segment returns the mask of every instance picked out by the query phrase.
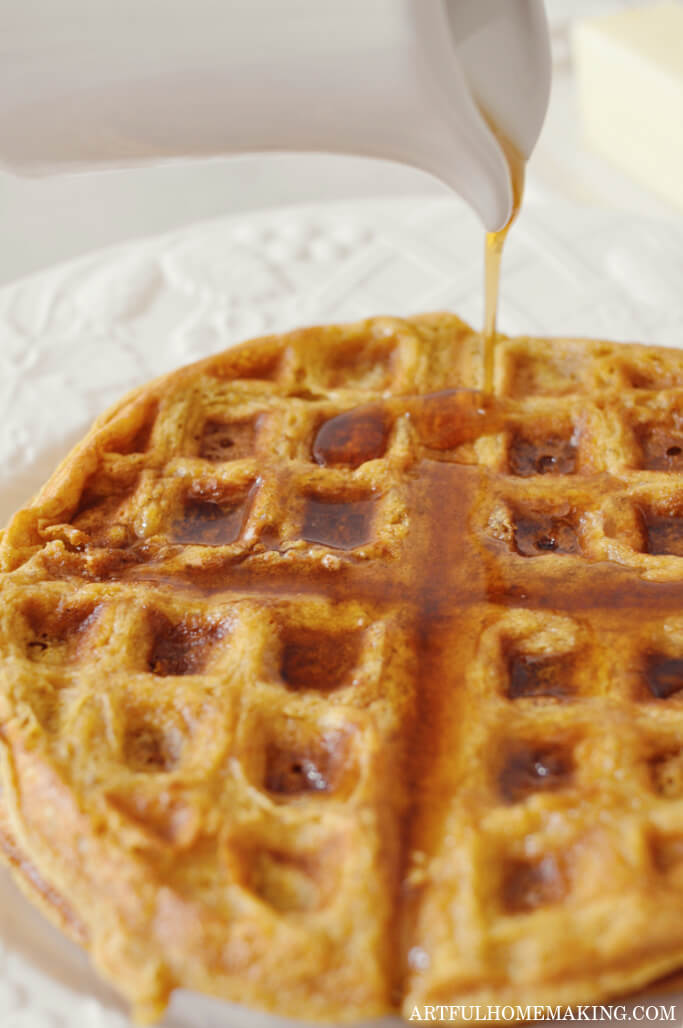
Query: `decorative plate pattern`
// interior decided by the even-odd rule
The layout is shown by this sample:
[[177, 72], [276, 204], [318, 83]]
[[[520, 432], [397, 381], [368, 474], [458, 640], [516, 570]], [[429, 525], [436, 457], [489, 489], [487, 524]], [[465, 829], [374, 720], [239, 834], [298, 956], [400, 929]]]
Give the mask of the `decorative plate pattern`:
[[[199, 224], [162, 237], [134, 242], [54, 268], [0, 290], [0, 523], [36, 489], [98, 413], [128, 389], [170, 369], [256, 335], [320, 321], [341, 321], [380, 313], [403, 314], [450, 308], [477, 325], [482, 318], [482, 231], [476, 219], [457, 200], [414, 197], [272, 210]], [[500, 328], [511, 334], [582, 335], [683, 346], [683, 295], [679, 286], [683, 258], [683, 228], [592, 210], [531, 204], [513, 230], [505, 253]], [[53, 930], [21, 897], [5, 872], [0, 873], [0, 1014], [3, 1028], [124, 1028], [129, 1022], [111, 992], [96, 979], [82, 953]], [[283, 1028], [288, 1022], [187, 994], [178, 994], [164, 1023], [167, 1028]]]

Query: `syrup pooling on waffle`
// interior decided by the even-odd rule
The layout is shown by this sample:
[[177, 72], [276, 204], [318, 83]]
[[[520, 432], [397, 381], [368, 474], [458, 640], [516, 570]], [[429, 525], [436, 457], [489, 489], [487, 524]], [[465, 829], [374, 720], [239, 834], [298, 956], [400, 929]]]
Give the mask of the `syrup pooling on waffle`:
[[[683, 501], [676, 458], [683, 366], [681, 354], [600, 343], [502, 340], [496, 349], [496, 397], [483, 395], [480, 339], [450, 315], [305, 331], [255, 343], [171, 375], [127, 398], [101, 422], [3, 536], [0, 707], [2, 845], [26, 887], [58, 920], [71, 910], [99, 968], [149, 1017], [180, 984], [299, 1017], [361, 1017], [426, 1003], [594, 1001], [652, 980], [683, 962], [679, 909], [683, 886], [683, 570], [677, 541]], [[36, 887], [22, 861], [50, 885], [52, 901]]]

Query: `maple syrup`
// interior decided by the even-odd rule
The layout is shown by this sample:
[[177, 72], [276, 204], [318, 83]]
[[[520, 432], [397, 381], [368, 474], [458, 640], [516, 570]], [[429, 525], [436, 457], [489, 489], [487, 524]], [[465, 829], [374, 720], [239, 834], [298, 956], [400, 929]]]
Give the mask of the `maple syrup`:
[[365, 408], [358, 407], [338, 415], [322, 423], [317, 432], [312, 451], [314, 460], [322, 466], [344, 466], [355, 469], [365, 462], [385, 456], [389, 426], [386, 412], [380, 406], [369, 406]]
[[311, 496], [306, 501], [301, 536], [305, 541], [329, 546], [334, 549], [351, 550], [370, 541], [372, 534], [372, 522], [376, 504], [375, 500], [369, 498], [349, 499], [345, 501]]
[[580, 552], [580, 547], [574, 526], [569, 518], [549, 515], [528, 516], [520, 515], [515, 519], [514, 534], [516, 551], [522, 556], [527, 557], [541, 556], [548, 553], [565, 554], [576, 554]]
[[566, 698], [572, 695], [571, 670], [570, 662], [566, 657], [548, 656], [544, 654], [514, 654], [509, 663], [507, 696], [511, 699], [526, 697], [539, 697]]
[[499, 786], [502, 797], [506, 803], [518, 803], [534, 792], [555, 790], [567, 784], [572, 768], [570, 758], [561, 746], [534, 746], [521, 745], [512, 750], [507, 756], [499, 774]]
[[501, 423], [500, 410], [495, 410], [480, 391], [461, 389], [449, 389], [419, 397], [411, 404], [410, 412], [422, 444], [435, 451], [444, 451], [456, 448], [464, 443], [472, 441], [487, 431], [495, 431]]
[[683, 691], [683, 659], [661, 655], [652, 655], [647, 659], [646, 673], [647, 684], [652, 695], [658, 699], [666, 699]]
[[523, 155], [499, 130], [491, 126], [505, 155], [510, 172], [512, 191], [512, 209], [509, 219], [502, 229], [495, 232], [487, 232], [485, 242], [485, 304], [483, 346], [483, 390], [488, 393], [493, 392], [494, 362], [499, 296], [500, 270], [503, 250], [507, 235], [519, 212], [523, 196], [525, 172], [525, 161]]
[[290, 690], [311, 689], [328, 692], [340, 687], [349, 677], [360, 653], [361, 635], [357, 632], [333, 634], [306, 628], [288, 628], [283, 633], [280, 673], [284, 683]]
[[187, 501], [182, 515], [173, 522], [169, 534], [170, 542], [186, 545], [197, 544], [208, 546], [219, 546], [234, 543], [240, 536], [250, 500], [248, 498], [231, 502], [222, 503], [212, 498], [194, 498]]
[[165, 616], [158, 613], [154, 617], [155, 638], [148, 660], [149, 671], [160, 676], [177, 676], [197, 673], [203, 670], [206, 656], [211, 645], [227, 633], [227, 626], [186, 622], [172, 625]]
[[576, 447], [572, 441], [555, 435], [549, 436], [540, 443], [518, 435], [513, 438], [508, 453], [508, 465], [510, 473], [519, 477], [530, 477], [536, 475], [560, 475], [573, 474], [576, 470]]

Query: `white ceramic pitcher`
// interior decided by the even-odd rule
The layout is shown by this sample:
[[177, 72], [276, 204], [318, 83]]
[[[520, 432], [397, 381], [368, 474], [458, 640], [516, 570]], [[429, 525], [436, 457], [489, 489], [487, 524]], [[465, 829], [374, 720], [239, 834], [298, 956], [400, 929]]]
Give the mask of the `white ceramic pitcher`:
[[528, 157], [545, 116], [550, 82], [549, 40], [542, 0], [58, 0], [3, 0], [0, 16], [0, 162], [24, 174], [263, 150], [325, 150], [389, 158], [419, 166], [444, 180], [477, 211], [488, 231], [503, 227], [511, 211], [511, 189], [507, 162], [481, 111]]

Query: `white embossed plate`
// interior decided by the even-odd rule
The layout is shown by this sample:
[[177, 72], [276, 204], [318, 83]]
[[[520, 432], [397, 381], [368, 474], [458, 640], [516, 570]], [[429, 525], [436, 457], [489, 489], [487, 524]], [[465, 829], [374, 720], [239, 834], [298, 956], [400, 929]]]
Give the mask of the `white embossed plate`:
[[[204, 223], [162, 237], [134, 242], [50, 270], [0, 290], [0, 523], [29, 497], [98, 413], [129, 388], [163, 372], [254, 335], [318, 321], [340, 321], [378, 313], [403, 314], [447, 308], [478, 325], [482, 306], [482, 230], [472, 215], [455, 200], [413, 197], [272, 210]], [[500, 328], [509, 333], [576, 335], [683, 346], [683, 228], [595, 210], [529, 205], [510, 236], [504, 262]], [[0, 1025], [4, 1028], [121, 1028], [129, 1022], [110, 990], [98, 982], [80, 951], [62, 938], [21, 898], [5, 872], [0, 871]], [[176, 995], [165, 1023], [168, 1028], [272, 1028], [290, 1023], [188, 994]]]

